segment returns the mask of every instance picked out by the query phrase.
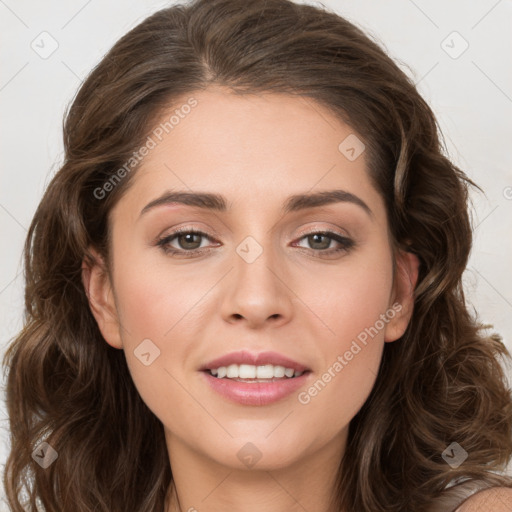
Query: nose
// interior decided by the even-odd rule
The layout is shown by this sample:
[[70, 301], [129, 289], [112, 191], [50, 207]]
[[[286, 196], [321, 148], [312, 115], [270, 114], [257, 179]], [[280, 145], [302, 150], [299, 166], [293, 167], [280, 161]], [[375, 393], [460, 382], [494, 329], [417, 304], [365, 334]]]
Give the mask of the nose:
[[287, 272], [283, 259], [279, 260], [278, 254], [269, 247], [264, 247], [249, 236], [237, 248], [233, 256], [233, 269], [229, 274], [224, 285], [224, 294], [221, 307], [221, 313], [224, 320], [230, 323], [244, 323], [250, 328], [255, 329], [262, 328], [270, 322], [274, 326], [283, 325], [291, 320], [293, 313], [293, 285], [291, 276]]

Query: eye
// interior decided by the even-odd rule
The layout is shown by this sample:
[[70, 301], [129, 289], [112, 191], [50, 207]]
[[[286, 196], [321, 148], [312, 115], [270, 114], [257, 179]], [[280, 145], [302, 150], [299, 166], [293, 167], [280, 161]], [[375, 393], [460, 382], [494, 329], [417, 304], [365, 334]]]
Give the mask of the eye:
[[[178, 229], [171, 233], [157, 240], [156, 245], [160, 247], [166, 254], [170, 254], [177, 257], [191, 258], [210, 251], [213, 247], [201, 247], [203, 238], [213, 241], [215, 240], [206, 233], [192, 228], [185, 227]], [[309, 246], [309, 250], [321, 257], [327, 256], [344, 251], [348, 252], [355, 244], [353, 240], [335, 232], [329, 231], [317, 231], [305, 234], [298, 240], [307, 240]], [[338, 247], [331, 248], [332, 241], [338, 245]], [[174, 243], [178, 245], [171, 245]]]
[[[320, 257], [344, 251], [348, 251], [356, 244], [353, 240], [335, 232], [329, 231], [317, 231], [308, 233], [302, 236], [299, 240], [306, 240], [311, 249], [315, 252], [320, 252]], [[333, 248], [331, 246], [332, 241], [339, 245]]]
[[[168, 254], [179, 255], [185, 257], [193, 257], [199, 252], [204, 252], [204, 248], [201, 247], [201, 238], [206, 238], [213, 242], [213, 239], [207, 234], [198, 230], [190, 228], [180, 228], [158, 240], [156, 245], [160, 247]], [[172, 242], [176, 242], [179, 247], [177, 248], [171, 245]]]

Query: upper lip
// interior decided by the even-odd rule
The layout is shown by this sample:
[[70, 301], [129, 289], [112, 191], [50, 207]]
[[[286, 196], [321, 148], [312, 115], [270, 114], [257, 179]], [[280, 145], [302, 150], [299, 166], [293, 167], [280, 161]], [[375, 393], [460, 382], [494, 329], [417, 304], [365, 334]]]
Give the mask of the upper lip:
[[304, 365], [278, 353], [269, 351], [258, 353], [253, 353], [243, 350], [241, 351], [233, 352], [226, 354], [207, 363], [200, 368], [201, 371], [215, 369], [224, 366], [228, 366], [231, 364], [247, 364], [257, 366], [269, 364], [276, 366], [278, 365], [287, 368], [291, 368], [297, 371], [304, 372], [310, 369]]

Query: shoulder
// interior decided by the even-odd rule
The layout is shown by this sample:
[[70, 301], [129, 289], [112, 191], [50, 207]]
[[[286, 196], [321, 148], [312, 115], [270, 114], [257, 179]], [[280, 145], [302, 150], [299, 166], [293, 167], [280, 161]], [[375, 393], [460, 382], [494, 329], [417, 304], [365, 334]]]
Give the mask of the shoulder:
[[461, 506], [457, 508], [455, 512], [481, 512], [485, 511], [500, 512], [508, 512], [512, 511], [512, 488], [504, 487], [495, 487], [478, 492], [465, 501]]

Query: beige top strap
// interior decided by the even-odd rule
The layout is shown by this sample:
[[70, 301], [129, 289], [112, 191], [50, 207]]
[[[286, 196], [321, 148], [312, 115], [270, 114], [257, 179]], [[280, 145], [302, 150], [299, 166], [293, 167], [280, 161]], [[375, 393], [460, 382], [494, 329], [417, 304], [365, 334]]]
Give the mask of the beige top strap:
[[478, 492], [494, 486], [494, 485], [482, 480], [469, 480], [446, 489], [442, 495], [436, 500], [428, 511], [429, 512], [456, 512], [459, 507], [471, 496]]

